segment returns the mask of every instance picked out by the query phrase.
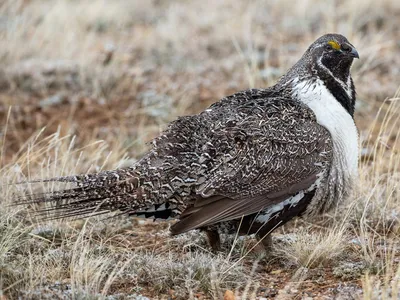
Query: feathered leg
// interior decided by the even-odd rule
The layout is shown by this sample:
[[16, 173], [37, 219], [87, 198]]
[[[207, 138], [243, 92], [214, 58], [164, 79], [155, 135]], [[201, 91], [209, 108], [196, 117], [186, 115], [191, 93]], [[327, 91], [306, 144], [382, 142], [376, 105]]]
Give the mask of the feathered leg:
[[204, 230], [207, 236], [208, 242], [210, 246], [214, 252], [217, 252], [221, 250], [221, 242], [219, 233], [215, 230]]
[[261, 231], [256, 234], [258, 240], [262, 242], [261, 243], [266, 251], [267, 252], [269, 252], [272, 248], [272, 237], [269, 229], [267, 232], [260, 230]]

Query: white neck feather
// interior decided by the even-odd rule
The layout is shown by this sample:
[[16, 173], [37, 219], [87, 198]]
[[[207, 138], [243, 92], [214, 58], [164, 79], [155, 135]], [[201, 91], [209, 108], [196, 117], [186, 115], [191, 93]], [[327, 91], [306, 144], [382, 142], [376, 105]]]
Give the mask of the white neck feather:
[[353, 119], [350, 115], [325, 86], [321, 80], [311, 81], [301, 81], [297, 79], [293, 83], [293, 96], [307, 105], [312, 109], [316, 116], [317, 122], [326, 128], [331, 134], [333, 142], [334, 160], [332, 166], [339, 169], [337, 171], [344, 173], [345, 180], [349, 177], [353, 177], [357, 175], [358, 161], [358, 133]]

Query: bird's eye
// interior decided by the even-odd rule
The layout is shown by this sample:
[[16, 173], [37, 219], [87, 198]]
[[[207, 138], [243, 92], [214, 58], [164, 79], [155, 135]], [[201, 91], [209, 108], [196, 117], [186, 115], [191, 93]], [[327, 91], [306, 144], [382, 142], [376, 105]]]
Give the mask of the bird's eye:
[[342, 44], [341, 46], [341, 50], [345, 51], [346, 52], [350, 52], [351, 51], [351, 47], [347, 44]]
[[340, 50], [340, 46], [339, 43], [333, 40], [331, 40], [327, 42], [326, 49], [329, 50]]

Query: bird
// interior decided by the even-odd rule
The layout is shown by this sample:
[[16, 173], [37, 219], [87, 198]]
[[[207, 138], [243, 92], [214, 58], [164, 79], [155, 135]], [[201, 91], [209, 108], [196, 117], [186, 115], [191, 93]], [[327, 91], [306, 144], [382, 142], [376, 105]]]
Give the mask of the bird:
[[350, 70], [353, 60], [360, 57], [355, 47], [342, 34], [330, 33], [320, 37], [313, 42], [298, 61], [272, 87], [244, 90], [223, 98], [198, 114], [179, 117], [170, 123], [162, 133], [151, 141], [149, 149], [136, 163], [129, 167], [89, 174], [75, 175], [39, 180], [43, 182], [65, 182], [73, 185], [57, 191], [25, 195], [20, 202], [25, 204], [48, 203], [39, 213], [47, 218], [80, 218], [110, 213], [161, 220], [176, 219], [170, 227], [171, 235], [177, 235], [196, 229], [205, 232], [212, 250], [221, 250], [221, 234], [255, 235], [266, 248], [271, 247], [271, 232], [296, 217], [313, 218], [327, 211], [348, 197], [357, 179], [358, 159], [358, 133], [354, 120], [356, 93]]

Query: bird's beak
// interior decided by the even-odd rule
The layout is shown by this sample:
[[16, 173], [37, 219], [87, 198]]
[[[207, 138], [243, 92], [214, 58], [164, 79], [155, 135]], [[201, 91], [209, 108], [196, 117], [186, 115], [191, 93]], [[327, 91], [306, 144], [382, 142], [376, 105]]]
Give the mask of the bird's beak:
[[358, 58], [359, 60], [359, 55], [356, 49], [354, 48], [356, 47], [351, 46], [351, 51], [349, 53], [350, 56], [354, 58]]

